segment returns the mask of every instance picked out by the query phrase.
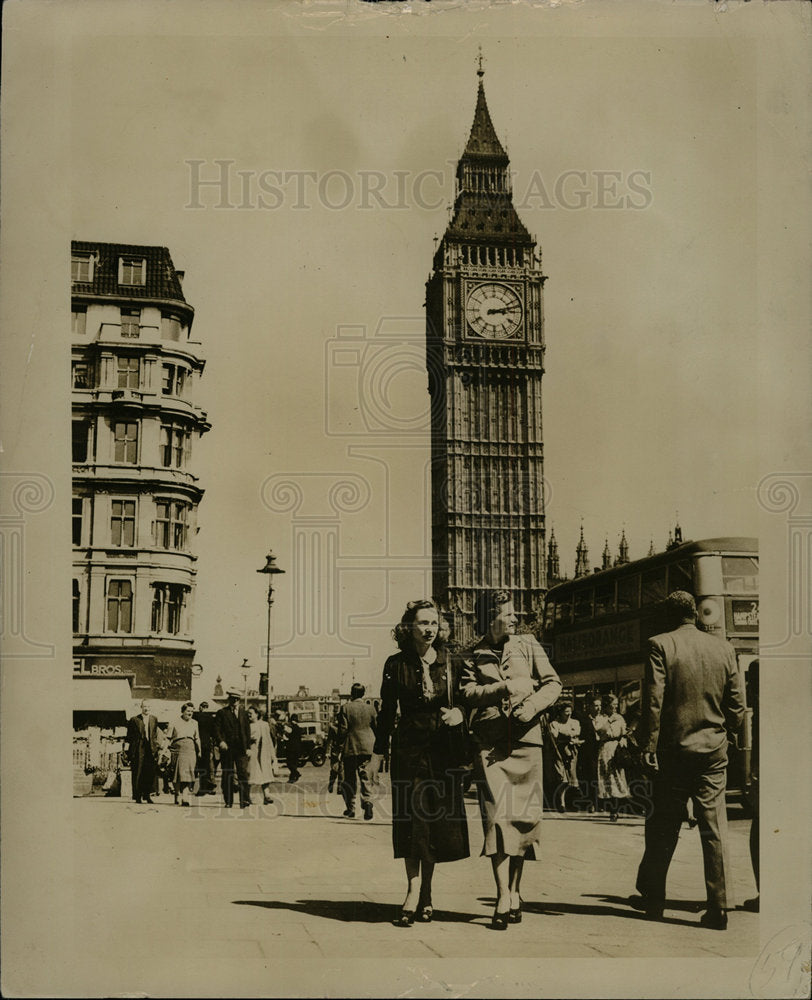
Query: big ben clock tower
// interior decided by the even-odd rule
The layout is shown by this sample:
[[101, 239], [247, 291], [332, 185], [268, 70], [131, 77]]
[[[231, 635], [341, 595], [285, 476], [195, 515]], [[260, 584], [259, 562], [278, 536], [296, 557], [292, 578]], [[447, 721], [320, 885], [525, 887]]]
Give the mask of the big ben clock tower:
[[482, 596], [494, 588], [511, 591], [520, 620], [526, 624], [538, 611], [545, 587], [545, 529], [543, 489], [542, 386], [544, 345], [541, 255], [513, 206], [508, 157], [495, 132], [486, 103], [480, 59], [477, 101], [472, 129], [456, 171], [456, 196], [452, 219], [435, 253], [432, 272], [427, 283], [427, 364], [431, 401], [433, 594], [452, 620], [455, 642], [468, 645], [484, 625], [479, 612]]

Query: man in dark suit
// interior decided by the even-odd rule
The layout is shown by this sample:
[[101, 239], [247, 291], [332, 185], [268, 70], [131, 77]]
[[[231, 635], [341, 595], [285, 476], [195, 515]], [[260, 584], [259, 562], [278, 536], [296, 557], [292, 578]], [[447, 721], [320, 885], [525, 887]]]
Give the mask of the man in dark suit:
[[228, 704], [215, 714], [214, 727], [215, 739], [220, 749], [221, 775], [221, 787], [226, 808], [233, 807], [235, 779], [239, 785], [240, 808], [245, 808], [250, 805], [249, 767], [250, 725], [245, 708], [241, 703], [242, 693], [236, 688], [227, 689]]
[[641, 717], [633, 739], [653, 779], [653, 804], [645, 826], [645, 849], [636, 880], [640, 898], [630, 900], [652, 919], [662, 919], [667, 872], [676, 847], [688, 799], [692, 800], [701, 838], [708, 906], [699, 923], [705, 927], [721, 930], [727, 929], [726, 871], [727, 867], [726, 785], [728, 740], [736, 738], [744, 717], [744, 698], [734, 650], [730, 644], [697, 629], [694, 597], [682, 590], [669, 594], [666, 604], [673, 630], [651, 638], [645, 673]]
[[366, 770], [374, 745], [377, 716], [375, 708], [362, 700], [365, 692], [364, 684], [354, 683], [351, 688], [351, 700], [339, 710], [336, 744], [343, 749], [344, 776], [341, 789], [345, 804], [344, 817], [355, 818], [355, 801], [359, 777], [361, 802], [365, 820], [373, 819], [373, 807], [371, 789]]
[[135, 802], [152, 803], [151, 796], [157, 793], [157, 767], [161, 744], [156, 717], [150, 714], [148, 701], [144, 700], [140, 704], [141, 713], [129, 719], [127, 740], [128, 744], [127, 751], [131, 769], [133, 797]]

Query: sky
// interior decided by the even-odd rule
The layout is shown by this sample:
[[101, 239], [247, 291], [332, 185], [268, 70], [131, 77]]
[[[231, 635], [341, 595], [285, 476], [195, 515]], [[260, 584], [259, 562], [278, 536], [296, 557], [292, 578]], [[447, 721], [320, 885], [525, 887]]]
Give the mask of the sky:
[[325, 37], [300, 35], [77, 37], [69, 55], [71, 236], [78, 239], [166, 245], [180, 270], [207, 365], [197, 392], [213, 428], [194, 448], [194, 467], [206, 492], [199, 514], [197, 594], [193, 627], [201, 673], [194, 697], [210, 696], [214, 680], [240, 681], [239, 664], [248, 659], [253, 686], [265, 661], [266, 579], [256, 573], [272, 548], [286, 574], [278, 578], [272, 621], [272, 681], [275, 692], [346, 690], [354, 677], [375, 688], [405, 601], [428, 593], [427, 393], [423, 357], [423, 299], [435, 242], [448, 222], [455, 164], [467, 139], [475, 106], [478, 45], [483, 47], [486, 93], [493, 122], [512, 159], [515, 204], [543, 253], [547, 355], [543, 392], [547, 523], [556, 533], [564, 571], [571, 574], [581, 523], [595, 566], [607, 539], [613, 554], [625, 529], [632, 559], [663, 548], [678, 516], [685, 538], [756, 534], [756, 412], [749, 389], [756, 357], [756, 120], [752, 45], [709, 38], [502, 36], [492, 29], [484, 38], [466, 30], [437, 37]]

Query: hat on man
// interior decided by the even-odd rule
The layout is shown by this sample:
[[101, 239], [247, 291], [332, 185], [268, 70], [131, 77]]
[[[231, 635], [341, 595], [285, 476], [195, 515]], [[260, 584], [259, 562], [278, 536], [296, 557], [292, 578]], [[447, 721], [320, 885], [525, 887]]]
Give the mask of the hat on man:
[[226, 691], [227, 696], [231, 697], [234, 696], [239, 698], [243, 698], [244, 692], [239, 689], [235, 687], [229, 687]]

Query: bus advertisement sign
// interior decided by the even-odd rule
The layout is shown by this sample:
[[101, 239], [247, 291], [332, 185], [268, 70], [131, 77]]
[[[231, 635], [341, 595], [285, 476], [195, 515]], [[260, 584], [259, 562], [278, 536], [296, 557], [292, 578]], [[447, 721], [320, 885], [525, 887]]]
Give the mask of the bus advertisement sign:
[[640, 651], [640, 632], [638, 619], [626, 622], [585, 629], [574, 633], [557, 635], [555, 639], [555, 663], [566, 663], [584, 659], [616, 655], [624, 653]]
[[728, 625], [728, 632], [742, 632], [757, 633], [759, 626], [759, 602], [755, 600], [734, 600], [730, 604], [730, 612], [731, 620]]

